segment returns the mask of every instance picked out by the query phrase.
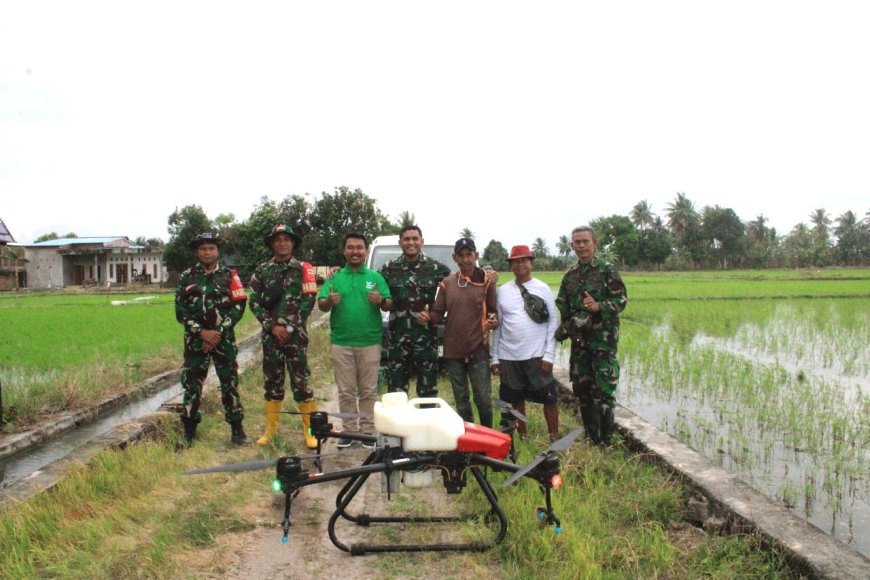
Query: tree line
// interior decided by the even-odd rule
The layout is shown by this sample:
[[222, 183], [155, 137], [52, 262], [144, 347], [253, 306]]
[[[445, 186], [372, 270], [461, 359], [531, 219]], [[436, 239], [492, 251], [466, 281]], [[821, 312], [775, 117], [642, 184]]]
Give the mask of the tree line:
[[[169, 242], [164, 246], [163, 260], [170, 272], [177, 274], [196, 262], [195, 254], [188, 245], [202, 231], [216, 231], [223, 240], [222, 254], [237, 268], [245, 280], [258, 264], [269, 259], [272, 252], [264, 245], [264, 238], [276, 223], [286, 223], [303, 237], [303, 244], [293, 252], [297, 259], [317, 264], [342, 264], [344, 259], [340, 249], [345, 233], [353, 231], [363, 234], [370, 240], [378, 236], [398, 233], [402, 223], [392, 223], [378, 207], [377, 202], [360, 190], [341, 186], [332, 193], [324, 192], [314, 200], [310, 194], [287, 196], [278, 202], [264, 195], [246, 220], [238, 222], [233, 214], [222, 214], [211, 220], [199, 205], [189, 205], [174, 211], [168, 218]], [[412, 215], [404, 211], [404, 217], [413, 219]]]
[[[850, 266], [865, 266], [870, 264], [870, 210], [861, 218], [850, 209], [834, 219], [825, 209], [815, 209], [808, 216], [808, 223], [799, 223], [783, 236], [767, 224], [769, 219], [760, 214], [753, 220], [743, 222], [732, 209], [718, 206], [705, 206], [699, 211], [685, 193], [680, 192], [665, 208], [663, 215], [657, 215], [646, 199], [635, 204], [628, 215], [613, 215], [594, 219], [590, 223], [596, 233], [599, 255], [624, 269], [665, 269], [670, 270]], [[531, 249], [536, 258], [536, 270], [553, 270], [564, 269], [574, 262], [569, 233], [558, 237], [553, 254], [543, 238], [536, 238]], [[498, 269], [507, 267], [507, 252], [499, 241], [491, 240], [484, 251], [484, 259]]]
[[[634, 205], [628, 215], [613, 215], [594, 219], [589, 223], [596, 231], [599, 254], [623, 269], [667, 269], [674, 270], [793, 267], [856, 266], [870, 264], [870, 210], [861, 218], [850, 210], [835, 218], [823, 209], [815, 209], [808, 217], [808, 223], [799, 223], [786, 235], [779, 235], [762, 214], [744, 223], [731, 208], [707, 205], [699, 211], [686, 195], [680, 191], [659, 216], [648, 201], [643, 200]], [[270, 253], [262, 241], [274, 224], [282, 222], [292, 226], [305, 240], [295, 254], [299, 259], [317, 264], [340, 264], [344, 261], [340, 249], [344, 233], [355, 230], [371, 239], [380, 235], [397, 234], [402, 226], [415, 223], [414, 215], [405, 210], [393, 222], [380, 210], [376, 200], [357, 189], [342, 186], [316, 197], [309, 195], [290, 195], [279, 201], [263, 196], [248, 218], [240, 222], [231, 214], [222, 214], [210, 219], [199, 205], [189, 205], [174, 211], [168, 218], [169, 241], [164, 248], [163, 260], [171, 272], [179, 273], [196, 261], [188, 243], [202, 231], [215, 230], [225, 240], [223, 253], [246, 278], [260, 262], [269, 259]], [[531, 248], [538, 270], [562, 270], [575, 262], [568, 232], [559, 237], [552, 251], [543, 237], [535, 239]], [[500, 241], [492, 239], [483, 249], [480, 261], [499, 270], [507, 269], [508, 251]], [[473, 231], [465, 227], [458, 236], [474, 238]], [[141, 240], [142, 245], [157, 247], [160, 240]]]

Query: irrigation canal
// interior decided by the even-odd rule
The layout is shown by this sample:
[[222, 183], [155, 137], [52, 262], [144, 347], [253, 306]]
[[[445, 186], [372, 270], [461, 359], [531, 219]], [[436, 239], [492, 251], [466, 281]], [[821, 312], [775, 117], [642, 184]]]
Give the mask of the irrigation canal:
[[[779, 502], [769, 500], [760, 493], [667, 434], [622, 407], [618, 410], [617, 425], [633, 444], [646, 450], [698, 492], [713, 515], [737, 522], [744, 522], [793, 556], [814, 577], [826, 578], [847, 577], [870, 577], [870, 559], [791, 513]], [[53, 429], [59, 433], [38, 445], [32, 445], [32, 437], [20, 443], [21, 451], [12, 455], [8, 450], [16, 445], [0, 444], [0, 478], [0, 504], [7, 498], [7, 490], [18, 488], [42, 472], [64, 463], [68, 456], [87, 455], [83, 450], [104, 444], [101, 436], [141, 417], [155, 412], [165, 403], [181, 393], [181, 385], [175, 380], [165, 380], [160, 388], [134, 401], [123, 404], [91, 421], [67, 418], [64, 425]], [[239, 361], [240, 369], [248, 367], [259, 358], [259, 337], [255, 335], [240, 342]], [[555, 372], [563, 390], [570, 393], [566, 365]], [[212, 371], [209, 381], [213, 383], [215, 379]]]
[[[181, 383], [176, 381], [155, 393], [143, 396], [108, 413], [100, 416], [97, 420], [67, 429], [56, 436], [34, 446], [27, 446], [21, 451], [4, 459], [0, 459], [0, 496], [2, 489], [24, 479], [41, 469], [67, 456], [117, 426], [137, 419], [160, 409], [163, 404], [182, 393]], [[238, 360], [240, 371], [255, 362], [256, 356], [259, 352], [259, 335], [254, 340], [248, 339], [242, 342], [239, 349]], [[209, 373], [208, 386], [216, 382], [213, 367]], [[79, 425], [77, 420], [74, 425]]]

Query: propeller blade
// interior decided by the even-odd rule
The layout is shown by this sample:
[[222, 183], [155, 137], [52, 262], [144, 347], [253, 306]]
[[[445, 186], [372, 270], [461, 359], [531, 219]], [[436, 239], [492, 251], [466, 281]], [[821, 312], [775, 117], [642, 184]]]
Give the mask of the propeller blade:
[[540, 454], [534, 459], [516, 472], [503, 483], [501, 487], [508, 487], [517, 481], [527, 473], [533, 469], [545, 459], [547, 455], [545, 454]]
[[501, 410], [506, 411], [514, 417], [524, 423], [528, 424], [528, 420], [526, 416], [517, 410], [510, 404], [500, 399], [497, 399], [494, 401], [497, 408]]
[[272, 467], [276, 464], [276, 460], [257, 460], [232, 464], [195, 469], [183, 472], [182, 475], [192, 475], [224, 472], [235, 473], [260, 470], [268, 467]]
[[568, 450], [573, 443], [584, 430], [582, 427], [571, 432], [553, 443], [543, 452], [539, 454], [529, 463], [516, 472], [503, 483], [501, 487], [507, 487], [517, 481], [527, 473], [535, 468], [551, 454], [561, 452]]
[[584, 428], [580, 428], [576, 429], [552, 444], [548, 449], [548, 451], [557, 452], [563, 452], [570, 448], [570, 447], [580, 434], [583, 432]]
[[[319, 411], [326, 413], [328, 417], [333, 417], [341, 419], [350, 419], [367, 418], [371, 418], [371, 415], [362, 414], [346, 413], [323, 411]], [[283, 410], [278, 412], [282, 414], [301, 415], [307, 415], [311, 414], [310, 412], [306, 413], [295, 411]]]
[[[275, 466], [277, 462], [276, 458], [268, 460], [254, 460], [250, 461], [189, 470], [181, 473], [184, 475], [193, 475], [215, 473], [237, 473], [260, 470]], [[343, 455], [343, 452], [332, 452], [327, 454], [298, 455], [296, 456], [300, 461], [311, 460], [315, 460], [326, 457]]]

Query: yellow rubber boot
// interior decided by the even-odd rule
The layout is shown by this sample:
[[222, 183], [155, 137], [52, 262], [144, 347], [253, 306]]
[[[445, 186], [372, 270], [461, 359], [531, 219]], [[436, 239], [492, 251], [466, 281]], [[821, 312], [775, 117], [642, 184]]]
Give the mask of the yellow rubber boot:
[[271, 438], [277, 434], [278, 427], [280, 419], [280, 413], [282, 405], [282, 401], [278, 400], [271, 400], [265, 402], [265, 427], [263, 435], [258, 439], [256, 443], [261, 446], [269, 445]]
[[310, 432], [311, 413], [316, 412], [316, 402], [312, 400], [305, 402], [298, 402], [298, 408], [302, 415], [301, 414], [304, 429], [303, 433], [306, 447], [309, 449], [317, 449], [317, 439]]

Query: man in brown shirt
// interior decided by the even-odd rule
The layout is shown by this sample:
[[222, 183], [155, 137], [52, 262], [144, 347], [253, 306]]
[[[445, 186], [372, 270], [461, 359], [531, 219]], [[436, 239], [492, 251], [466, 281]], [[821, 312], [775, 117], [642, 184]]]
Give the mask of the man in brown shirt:
[[460, 270], [444, 278], [441, 283], [431, 313], [422, 313], [424, 321], [430, 319], [437, 324], [446, 319], [444, 335], [444, 356], [456, 403], [458, 413], [466, 422], [473, 422], [473, 413], [470, 401], [468, 384], [470, 380], [480, 425], [491, 427], [493, 418], [488, 336], [490, 331], [498, 326], [495, 284], [483, 269], [476, 266], [478, 255], [474, 241], [468, 238], [462, 238], [455, 243], [453, 258]]

